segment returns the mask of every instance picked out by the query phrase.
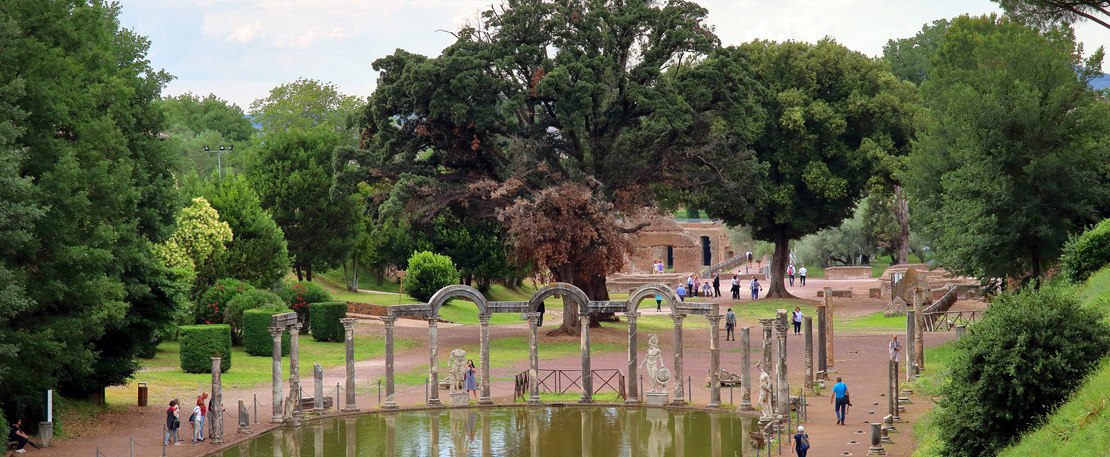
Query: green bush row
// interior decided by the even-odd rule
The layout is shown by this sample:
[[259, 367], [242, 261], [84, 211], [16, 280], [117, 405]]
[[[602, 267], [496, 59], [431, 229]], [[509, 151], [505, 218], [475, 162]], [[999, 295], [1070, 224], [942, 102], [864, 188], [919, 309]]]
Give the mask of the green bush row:
[[[272, 316], [286, 312], [288, 310], [261, 310], [254, 309], [243, 312], [243, 342], [246, 353], [253, 356], [272, 356], [273, 351], [272, 336], [269, 330]], [[290, 350], [290, 335], [287, 329], [282, 335], [281, 350], [283, 356], [288, 355]]]
[[180, 355], [181, 369], [188, 373], [211, 373], [211, 357], [217, 356], [222, 357], [221, 364], [221, 372], [227, 372], [231, 367], [231, 331], [230, 326], [223, 324], [213, 324], [209, 325], [180, 326]]
[[346, 303], [342, 302], [324, 302], [310, 304], [310, 317], [313, 337], [316, 341], [327, 342], [345, 341], [344, 327], [339, 320], [346, 317], [347, 307]]

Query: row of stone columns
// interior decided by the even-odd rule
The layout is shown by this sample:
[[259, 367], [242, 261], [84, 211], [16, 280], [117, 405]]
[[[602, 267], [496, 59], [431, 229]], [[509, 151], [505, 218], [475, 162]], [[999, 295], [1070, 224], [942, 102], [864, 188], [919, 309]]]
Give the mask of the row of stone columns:
[[[280, 325], [268, 327], [272, 337], [272, 412], [271, 423], [284, 423], [298, 426], [303, 414], [301, 406], [301, 393], [299, 373], [299, 331], [301, 324], [295, 323], [290, 325]], [[339, 319], [344, 326], [345, 344], [345, 401], [341, 411], [354, 412], [358, 411], [355, 400], [354, 359], [354, 325], [358, 319], [350, 318]], [[290, 392], [287, 401], [282, 394], [282, 337], [285, 330], [290, 332], [290, 373], [289, 378]], [[322, 370], [319, 364], [314, 364], [314, 413], [323, 411], [322, 399], [323, 395]], [[385, 317], [381, 320], [387, 324], [387, 371], [392, 371], [392, 329], [395, 318]], [[339, 398], [335, 398], [334, 402], [338, 408]], [[387, 379], [392, 383], [392, 375]], [[392, 385], [387, 387], [392, 393]]]

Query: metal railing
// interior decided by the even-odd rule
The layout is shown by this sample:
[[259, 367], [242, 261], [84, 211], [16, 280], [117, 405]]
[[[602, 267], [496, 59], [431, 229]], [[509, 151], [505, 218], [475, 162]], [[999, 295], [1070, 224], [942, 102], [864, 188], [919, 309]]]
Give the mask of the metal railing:
[[[578, 392], [582, 391], [581, 378], [581, 370], [539, 369], [537, 377], [538, 386], [541, 393], [549, 393], [564, 394], [571, 391]], [[626, 381], [625, 376], [619, 369], [601, 369], [590, 371], [595, 382], [592, 395], [607, 390], [613, 390], [622, 400], [627, 398]], [[529, 393], [529, 372], [525, 371], [516, 375], [514, 385], [514, 398], [526, 398]]]

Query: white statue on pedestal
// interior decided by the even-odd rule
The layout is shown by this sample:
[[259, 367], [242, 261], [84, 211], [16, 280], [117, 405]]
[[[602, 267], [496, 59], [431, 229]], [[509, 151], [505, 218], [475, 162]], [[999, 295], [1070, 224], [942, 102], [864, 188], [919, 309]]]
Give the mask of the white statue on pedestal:
[[774, 417], [771, 399], [772, 389], [771, 379], [767, 372], [760, 366], [761, 362], [756, 364], [760, 371], [760, 387], [759, 402], [761, 413], [761, 419], [772, 420]]
[[464, 375], [464, 371], [466, 367], [466, 354], [464, 350], [460, 349], [455, 349], [450, 352], [449, 363], [449, 370], [451, 374], [450, 386], [450, 390], [452, 393], [461, 391]]
[[648, 340], [649, 347], [645, 357], [639, 366], [647, 365], [648, 376], [652, 387], [650, 392], [657, 393], [662, 393], [666, 391], [666, 383], [670, 378], [670, 372], [664, 367], [661, 351], [658, 347], [658, 339], [656, 335], [652, 334]]

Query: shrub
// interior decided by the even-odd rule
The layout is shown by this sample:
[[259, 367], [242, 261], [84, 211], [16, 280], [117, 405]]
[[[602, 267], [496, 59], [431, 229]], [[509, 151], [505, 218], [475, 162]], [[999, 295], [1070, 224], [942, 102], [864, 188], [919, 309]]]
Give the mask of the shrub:
[[1076, 237], [1072, 237], [1066, 245], [1062, 257], [1062, 272], [1068, 280], [1074, 283], [1080, 283], [1085, 281], [1095, 272], [1110, 264], [1110, 219], [1107, 219]]
[[1072, 290], [1058, 287], [1046, 287], [1039, 291], [1030, 289], [1001, 294], [994, 302], [982, 321], [973, 326], [967, 336], [956, 343], [949, 381], [942, 389], [938, 420], [941, 436], [945, 437], [942, 454], [950, 456], [993, 456], [1042, 419], [1081, 385], [1085, 375], [1097, 366], [1099, 360], [1110, 348], [1110, 328], [1102, 320], [1102, 314], [1093, 308], [1082, 307]]
[[222, 357], [221, 364], [221, 372], [227, 372], [231, 367], [231, 334], [230, 327], [225, 324], [182, 326], [180, 330], [180, 353], [181, 369], [188, 373], [211, 373], [211, 357], [218, 356]]
[[251, 289], [240, 293], [230, 300], [224, 308], [224, 320], [231, 328], [233, 344], [242, 344], [243, 316], [244, 311], [255, 309], [266, 309], [278, 311], [283, 311], [285, 304], [282, 299], [272, 292], [255, 289]]
[[197, 302], [194, 314], [194, 323], [199, 324], [215, 324], [224, 323], [224, 310], [232, 299], [240, 293], [255, 289], [250, 284], [236, 279], [226, 278], [218, 281], [207, 289]]
[[327, 291], [317, 284], [310, 282], [285, 283], [280, 293], [283, 300], [287, 303], [288, 308], [298, 313], [298, 321], [301, 325], [300, 334], [307, 334], [310, 332], [309, 305], [313, 303], [326, 302], [332, 301], [332, 297]]
[[324, 342], [327, 341], [345, 341], [344, 327], [339, 320], [346, 317], [347, 307], [346, 303], [342, 302], [324, 302], [310, 304], [310, 314], [313, 340]]
[[[246, 353], [253, 356], [272, 356], [273, 351], [272, 338], [269, 329], [273, 315], [288, 312], [288, 310], [258, 309], [254, 309], [243, 312], [243, 342]], [[288, 355], [290, 350], [290, 333], [286, 330], [282, 336], [282, 355]]]
[[428, 301], [435, 292], [442, 288], [456, 283], [459, 275], [455, 265], [449, 257], [425, 251], [414, 253], [408, 262], [407, 275], [404, 280], [404, 292], [417, 300], [424, 302]]

